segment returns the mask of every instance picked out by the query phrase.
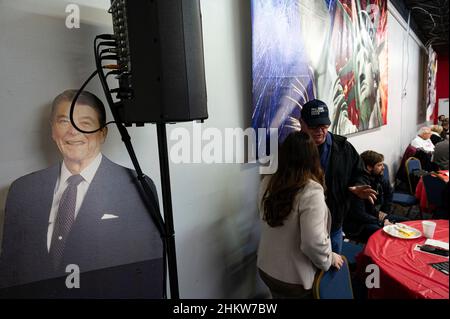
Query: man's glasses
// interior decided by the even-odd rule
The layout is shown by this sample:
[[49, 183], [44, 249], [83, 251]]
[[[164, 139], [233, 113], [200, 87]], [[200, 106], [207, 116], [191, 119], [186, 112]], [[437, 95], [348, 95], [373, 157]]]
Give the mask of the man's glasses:
[[321, 125], [317, 126], [309, 126], [307, 127], [311, 130], [319, 130], [319, 129], [323, 131], [327, 130], [329, 129], [329, 125]]

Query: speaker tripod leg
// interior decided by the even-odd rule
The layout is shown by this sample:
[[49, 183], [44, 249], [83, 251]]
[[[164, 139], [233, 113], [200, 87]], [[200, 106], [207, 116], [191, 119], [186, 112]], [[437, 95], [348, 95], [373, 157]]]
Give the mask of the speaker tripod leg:
[[171, 299], [179, 299], [178, 277], [177, 272], [177, 267], [175, 243], [175, 235], [173, 221], [173, 216], [170, 181], [169, 160], [168, 153], [167, 140], [166, 123], [157, 123], [158, 146], [159, 154], [160, 169], [162, 192], [163, 198], [164, 218], [167, 236], [166, 238], [167, 258], [169, 275], [170, 293]]

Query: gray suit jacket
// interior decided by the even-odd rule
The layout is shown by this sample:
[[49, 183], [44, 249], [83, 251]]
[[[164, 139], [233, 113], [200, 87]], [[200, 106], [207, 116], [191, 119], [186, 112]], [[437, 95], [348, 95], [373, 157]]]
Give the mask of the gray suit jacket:
[[[74, 264], [79, 266], [81, 273], [95, 273], [101, 275], [88, 276], [91, 286], [83, 296], [101, 297], [105, 296], [136, 296], [136, 291], [124, 295], [123, 284], [129, 276], [129, 282], [137, 281], [133, 277], [138, 275], [152, 278], [147, 278], [153, 287], [146, 287], [153, 292], [144, 296], [161, 297], [164, 273], [162, 240], [148, 212], [149, 207], [144, 199], [134, 171], [115, 164], [103, 156], [102, 161], [90, 185], [66, 243], [63, 261], [63, 268], [56, 271], [52, 269], [47, 248], [48, 221], [56, 182], [60, 171], [60, 164], [19, 178], [11, 185], [6, 202], [3, 245], [0, 260], [0, 288], [27, 284], [68, 275], [65, 271], [65, 265]], [[139, 264], [140, 269], [130, 271], [128, 267], [122, 266]], [[101, 219], [104, 214], [117, 215], [115, 219]], [[155, 196], [157, 200], [154, 184], [149, 180]], [[126, 269], [115, 272], [110, 269]], [[109, 270], [110, 276], [105, 276]], [[116, 295], [110, 290], [116, 290]], [[107, 286], [108, 293], [104, 294]], [[106, 286], [102, 288], [102, 281]]]

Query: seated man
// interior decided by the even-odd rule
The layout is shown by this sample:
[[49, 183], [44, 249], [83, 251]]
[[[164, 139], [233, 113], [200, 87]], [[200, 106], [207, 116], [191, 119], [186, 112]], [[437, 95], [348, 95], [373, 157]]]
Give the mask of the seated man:
[[432, 132], [430, 128], [428, 127], [422, 127], [419, 131], [417, 136], [412, 140], [411, 145], [417, 149], [421, 149], [426, 152], [429, 153], [433, 153], [435, 148], [434, 144], [433, 143], [430, 138], [431, 138]]
[[446, 139], [436, 144], [434, 155], [433, 158], [433, 162], [437, 165], [437, 169], [440, 170], [449, 170], [449, 141], [450, 140]]
[[[158, 208], [150, 205], [138, 186], [135, 172], [112, 162], [100, 153], [107, 134], [105, 109], [100, 99], [91, 93], [83, 91], [77, 102], [73, 117], [78, 127], [86, 131], [100, 130], [91, 134], [81, 133], [72, 126], [69, 117], [70, 105], [77, 91], [67, 90], [55, 98], [52, 106], [51, 121], [52, 138], [62, 155], [63, 161], [48, 168], [23, 176], [12, 183], [6, 200], [4, 230], [0, 260], [0, 296], [10, 297], [57, 298], [140, 298], [144, 297], [159, 298], [163, 297], [163, 247], [160, 235], [149, 213]], [[78, 287], [67, 287], [67, 279], [77, 271], [80, 275]], [[151, 186], [157, 203], [157, 196], [153, 182], [149, 181]]]
[[388, 180], [384, 180], [384, 156], [374, 151], [365, 151], [360, 155], [363, 161], [369, 178], [371, 187], [378, 192], [377, 198], [374, 204], [366, 200], [362, 200], [358, 198], [353, 198], [351, 210], [344, 223], [344, 232], [350, 236], [366, 242], [372, 234], [386, 225], [407, 220], [409, 219], [391, 214], [392, 210], [392, 204], [393, 190]]

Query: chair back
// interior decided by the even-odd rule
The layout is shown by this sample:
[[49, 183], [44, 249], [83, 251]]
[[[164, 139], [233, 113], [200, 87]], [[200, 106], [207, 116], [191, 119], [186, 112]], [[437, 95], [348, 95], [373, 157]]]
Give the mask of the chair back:
[[416, 170], [420, 170], [422, 169], [420, 160], [415, 157], [411, 157], [407, 159], [406, 163], [405, 167], [406, 166], [407, 173], [409, 173], [409, 174]]
[[438, 208], [442, 207], [444, 203], [443, 194], [447, 183], [440, 178], [431, 174], [422, 177], [427, 197], [428, 204], [434, 205]]
[[349, 267], [356, 264], [356, 257], [361, 253], [364, 248], [364, 244], [360, 241], [356, 241], [354, 240], [350, 241], [346, 241], [344, 240], [342, 247], [342, 252], [341, 254], [346, 257], [349, 265]]
[[347, 259], [343, 255], [344, 263], [340, 269], [331, 268], [327, 271], [321, 271], [316, 277], [313, 286], [313, 295], [315, 299], [353, 299], [353, 292], [349, 267]]
[[402, 159], [398, 170], [396, 176], [396, 178], [403, 182], [407, 183], [407, 177], [405, 176], [405, 172], [406, 160], [410, 158], [411, 157], [415, 156], [417, 149], [411, 145], [408, 145], [402, 157]]
[[422, 169], [420, 160], [414, 157], [411, 157], [406, 160], [405, 167], [408, 182], [411, 194], [415, 194], [415, 188], [416, 184], [412, 179], [411, 173], [412, 175], [414, 171], [421, 171]]

